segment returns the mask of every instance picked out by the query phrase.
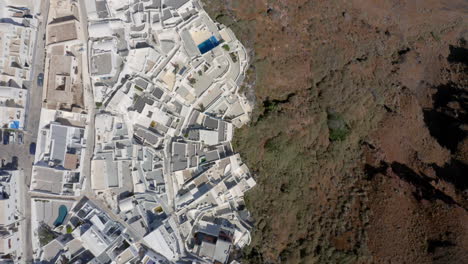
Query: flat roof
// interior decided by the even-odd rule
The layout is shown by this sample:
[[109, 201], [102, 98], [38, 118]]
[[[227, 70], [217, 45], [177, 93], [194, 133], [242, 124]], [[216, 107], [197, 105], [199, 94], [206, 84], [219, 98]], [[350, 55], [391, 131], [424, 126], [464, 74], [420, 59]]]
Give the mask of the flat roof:
[[213, 257], [215, 252], [216, 245], [208, 242], [202, 241], [202, 242], [199, 249], [199, 254], [200, 256], [204, 256], [210, 259], [210, 260], [214, 258]]
[[186, 29], [185, 31], [185, 29], [180, 32], [180, 35], [183, 41], [185, 50], [186, 50], [188, 55], [191, 57], [201, 54], [194, 42], [190, 34]]
[[35, 190], [53, 193], [60, 194], [62, 190], [62, 185], [63, 175], [64, 171], [57, 170], [50, 168], [39, 166], [34, 166], [33, 170], [32, 189]]
[[83, 91], [80, 77], [81, 67], [78, 63], [78, 75], [72, 72], [72, 64], [75, 60], [79, 62], [81, 58], [63, 55], [52, 55], [49, 59], [49, 66], [47, 76], [47, 84], [46, 101], [47, 108], [56, 109], [57, 105], [64, 104], [69, 106], [74, 105], [82, 108], [83, 102]]
[[161, 99], [163, 94], [164, 94], [164, 91], [161, 89], [157, 87], [156, 86], [152, 93], [152, 95], [158, 99]]
[[176, 9], [180, 8], [183, 5], [189, 1], [187, 0], [165, 0], [164, 3], [166, 5], [170, 7], [172, 7]]
[[60, 24], [49, 25], [47, 28], [47, 45], [49, 44], [62, 42], [77, 39], [77, 34], [76, 21], [74, 20], [70, 20], [69, 22], [59, 23]]
[[106, 168], [107, 183], [108, 187], [118, 187], [119, 185], [119, 181], [116, 161], [113, 160], [113, 153], [109, 153], [105, 155], [104, 156]]
[[106, 18], [110, 15], [109, 14], [107, 10], [106, 1], [101, 1], [97, 0], [96, 3], [96, 10], [99, 18]]
[[139, 129], [135, 129], [135, 134], [143, 139], [150, 144], [153, 145], [157, 144], [159, 141], [160, 136], [146, 129], [142, 128], [137, 128]]
[[178, 171], [183, 170], [187, 168], [187, 160], [185, 159], [181, 160], [175, 160], [173, 163], [173, 171]]
[[190, 116], [189, 122], [188, 124], [189, 126], [192, 125], [196, 124], [196, 122], [200, 113], [199, 111], [195, 110], [194, 110]]
[[163, 173], [162, 169], [156, 169], [156, 170], [148, 172], [146, 175], [147, 178], [151, 179], [156, 181], [156, 184], [164, 184], [165, 182], [163, 177]]
[[149, 5], [144, 8], [146, 9], [159, 9], [161, 6], [161, 0], [152, 0], [152, 3]]
[[141, 88], [146, 89], [148, 87], [149, 83], [145, 80], [141, 78], [138, 78], [134, 80], [135, 84]]
[[175, 142], [173, 144], [173, 153], [175, 156], [184, 157], [185, 157], [186, 153], [186, 145], [185, 143]]
[[106, 178], [104, 177], [105, 173], [105, 160], [98, 160], [96, 159], [91, 161], [92, 174], [91, 177], [91, 183], [92, 189], [105, 189], [107, 188], [106, 183]]
[[101, 54], [95, 55], [91, 57], [91, 71], [92, 75], [101, 75], [110, 74], [112, 71], [112, 58], [113, 54], [111, 53], [105, 53]]
[[60, 161], [60, 164], [63, 164], [65, 160], [65, 155], [67, 147], [67, 140], [68, 128], [63, 126], [52, 124], [51, 127], [51, 139], [52, 143], [51, 152], [51, 158], [56, 161]]
[[205, 153], [205, 157], [207, 162], [213, 161], [219, 159], [219, 154], [217, 150], [211, 150], [213, 151], [209, 151]]
[[67, 153], [65, 155], [64, 165], [63, 165], [65, 169], [69, 169], [72, 170], [77, 169], [79, 161], [79, 157], [77, 154], [73, 154]]
[[219, 84], [215, 84], [215, 86], [207, 90], [203, 95], [200, 103], [204, 105], [206, 107], [204, 108], [208, 108], [222, 95], [223, 91], [220, 89], [220, 85]]
[[226, 139], [225, 135], [225, 131], [227, 123], [224, 121], [219, 121], [218, 133], [218, 137], [219, 141], [225, 141]]
[[213, 258], [216, 261], [220, 261], [218, 262], [224, 263], [226, 262], [230, 252], [231, 243], [225, 241], [221, 239], [218, 239], [216, 245], [216, 247]]
[[208, 116], [206, 116], [204, 120], [204, 124], [203, 122], [204, 127], [211, 129], [218, 129], [218, 120], [210, 117]]

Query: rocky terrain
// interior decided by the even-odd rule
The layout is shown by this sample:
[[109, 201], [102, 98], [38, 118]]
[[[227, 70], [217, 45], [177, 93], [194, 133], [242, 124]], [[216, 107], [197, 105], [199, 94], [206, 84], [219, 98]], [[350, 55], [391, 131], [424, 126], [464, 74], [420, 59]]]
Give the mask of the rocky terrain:
[[244, 263], [467, 263], [468, 256], [468, 2], [460, 0], [451, 1], [431, 0], [426, 1], [366, 0], [309, 1], [291, 0], [268, 1], [264, 0], [204, 0], [206, 10], [220, 22], [228, 25], [251, 51], [252, 64], [244, 89], [256, 105], [252, 123], [236, 132], [234, 147], [241, 154], [255, 174], [259, 185], [247, 195], [247, 208], [252, 212], [255, 224], [251, 247], [240, 254]]

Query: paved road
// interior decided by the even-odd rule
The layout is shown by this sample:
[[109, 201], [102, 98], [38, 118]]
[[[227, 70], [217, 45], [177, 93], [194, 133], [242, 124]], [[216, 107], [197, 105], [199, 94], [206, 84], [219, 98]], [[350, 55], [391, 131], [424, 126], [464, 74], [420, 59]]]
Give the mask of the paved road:
[[88, 113], [87, 125], [86, 132], [86, 148], [84, 162], [82, 169], [82, 177], [84, 180], [83, 193], [90, 194], [92, 193], [91, 186], [91, 160], [93, 156], [95, 144], [95, 107], [91, 82], [89, 75], [88, 62], [88, 53], [89, 49], [88, 44], [88, 24], [86, 8], [84, 2], [85, 1], [79, 1], [80, 11], [80, 21], [82, 30], [81, 34], [81, 38], [84, 43], [84, 50], [82, 59], [83, 87], [84, 99], [85, 107]]
[[[37, 142], [37, 139], [42, 100], [42, 87], [38, 87], [37, 82], [37, 75], [44, 72], [45, 45], [43, 37], [45, 33], [46, 24], [49, 8], [49, 0], [41, 1], [41, 18], [36, 37], [36, 42], [33, 63], [33, 71], [34, 77], [28, 95], [28, 102], [26, 112], [25, 122], [26, 136], [25, 134], [26, 143]], [[23, 205], [25, 220], [23, 231], [23, 244], [24, 256], [23, 263], [32, 263], [33, 258], [32, 245], [31, 214], [31, 201], [29, 192], [25, 191], [23, 197], [24, 201]], [[27, 169], [23, 167], [25, 174], [25, 185], [28, 191], [31, 180], [32, 167], [31, 167], [34, 157], [30, 155], [30, 163], [27, 164]], [[23, 153], [29, 154], [29, 144], [25, 144], [23, 147]]]
[[21, 263], [32, 263], [33, 258], [32, 254], [31, 221], [31, 201], [29, 191], [29, 187], [31, 179], [33, 156], [29, 154], [29, 146], [31, 142], [36, 142], [37, 138], [40, 114], [41, 110], [42, 92], [42, 88], [37, 86], [37, 75], [44, 71], [45, 44], [43, 38], [45, 30], [46, 20], [48, 14], [49, 0], [41, 1], [41, 17], [38, 18], [39, 21], [36, 34], [36, 40], [33, 52], [31, 74], [32, 79], [29, 87], [27, 101], [25, 107], [25, 118], [23, 144], [19, 144], [16, 142], [11, 142], [7, 145], [0, 144], [0, 159], [4, 159], [9, 163], [15, 156], [18, 160], [18, 169], [23, 171], [19, 186], [21, 195], [20, 200], [22, 207], [21, 214], [25, 217], [20, 226], [20, 232], [23, 254], [21, 259]]
[[175, 197], [175, 189], [173, 179], [174, 175], [171, 171], [170, 165], [171, 155], [171, 148], [172, 140], [168, 137], [165, 138], [164, 156], [165, 154], [164, 161], [164, 167], [163, 165], [164, 170], [165, 180], [167, 184], [168, 188], [167, 189], [168, 207], [170, 207], [170, 212], [167, 213], [172, 213], [175, 209], [175, 205], [174, 201]]
[[[35, 74], [31, 88], [29, 92], [28, 108], [26, 112], [29, 115], [25, 119], [25, 125], [32, 142], [37, 142], [42, 101], [42, 93], [43, 89], [37, 85], [37, 75], [44, 72], [45, 62], [45, 41], [43, 37], [45, 33], [46, 24], [49, 8], [49, 0], [45, 1], [41, 1], [41, 24], [38, 28], [38, 32], [36, 40], [36, 51], [34, 54], [33, 62], [34, 68], [34, 74]], [[32, 245], [31, 214], [31, 201], [29, 193], [26, 193], [25, 198], [26, 200], [24, 206], [25, 214], [26, 216], [24, 241], [25, 257], [25, 263], [31, 263], [33, 258]], [[31, 180], [32, 167], [26, 172], [27, 178], [26, 176], [27, 186], [29, 187]], [[29, 152], [29, 145], [25, 145], [25, 151]]]
[[31, 133], [32, 138], [37, 138], [41, 106], [42, 102], [42, 87], [37, 85], [38, 74], [44, 72], [45, 62], [45, 41], [43, 37], [45, 33], [46, 22], [48, 14], [49, 8], [49, 0], [41, 1], [41, 12], [40, 23], [36, 37], [36, 41], [34, 54], [33, 61], [33, 77], [31, 85], [29, 91], [27, 103], [27, 110], [25, 114], [25, 130]]

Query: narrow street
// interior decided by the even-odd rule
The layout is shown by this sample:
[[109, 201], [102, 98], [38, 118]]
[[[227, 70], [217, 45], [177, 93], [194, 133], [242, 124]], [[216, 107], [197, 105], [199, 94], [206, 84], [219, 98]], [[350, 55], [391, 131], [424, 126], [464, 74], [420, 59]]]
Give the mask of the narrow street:
[[84, 2], [85, 1], [79, 1], [80, 11], [80, 21], [82, 30], [81, 33], [81, 38], [83, 42], [84, 51], [82, 54], [83, 90], [85, 107], [88, 112], [86, 134], [86, 142], [85, 161], [82, 169], [83, 191], [84, 194], [89, 194], [92, 192], [91, 187], [91, 160], [93, 156], [95, 141], [95, 107], [93, 93], [89, 75], [88, 60], [88, 53], [89, 49], [88, 44], [88, 24], [86, 8]]
[[29, 90], [25, 113], [24, 136], [24, 144], [20, 145], [7, 145], [1, 147], [9, 147], [6, 153], [9, 155], [18, 157], [18, 169], [23, 170], [24, 184], [20, 184], [22, 197], [20, 201], [22, 205], [22, 214], [24, 217], [24, 221], [21, 225], [21, 235], [23, 254], [22, 263], [33, 263], [32, 241], [31, 218], [31, 198], [29, 193], [29, 189], [31, 178], [33, 157], [29, 152], [29, 145], [37, 140], [39, 122], [41, 110], [42, 98], [42, 87], [38, 85], [38, 74], [44, 72], [45, 46], [45, 40], [44, 38], [47, 18], [49, 10], [49, 0], [41, 1], [41, 15], [39, 18], [39, 23], [36, 35], [35, 50], [33, 54], [32, 65], [32, 81]]

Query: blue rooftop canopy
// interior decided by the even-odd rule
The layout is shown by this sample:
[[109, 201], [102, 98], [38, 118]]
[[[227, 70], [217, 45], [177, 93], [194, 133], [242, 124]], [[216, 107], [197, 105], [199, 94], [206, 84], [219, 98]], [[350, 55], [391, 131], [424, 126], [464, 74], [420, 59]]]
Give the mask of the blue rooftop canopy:
[[9, 126], [9, 128], [14, 129], [19, 129], [20, 125], [20, 122], [18, 121], [12, 121]]

